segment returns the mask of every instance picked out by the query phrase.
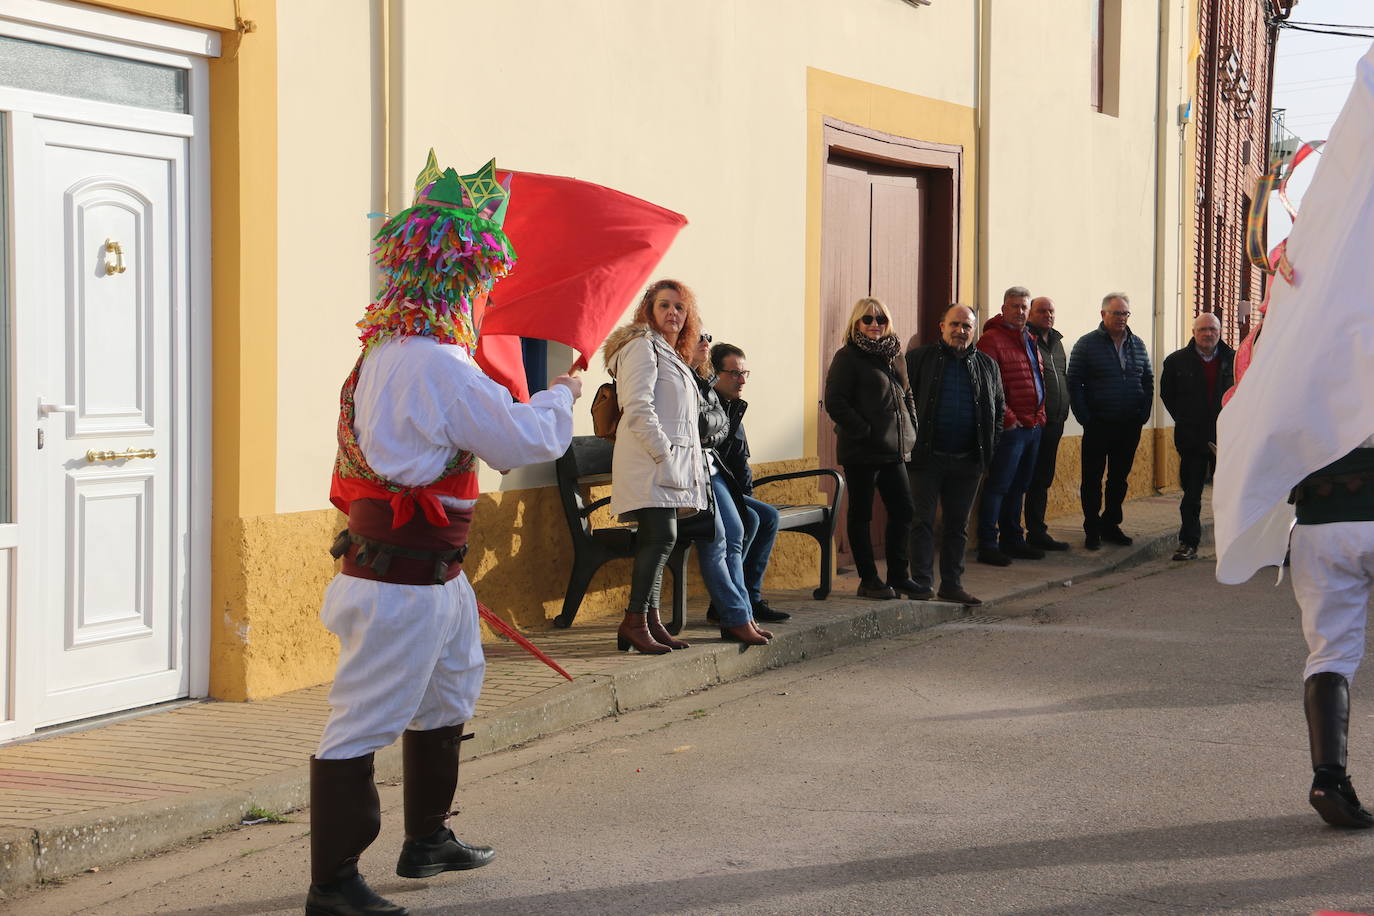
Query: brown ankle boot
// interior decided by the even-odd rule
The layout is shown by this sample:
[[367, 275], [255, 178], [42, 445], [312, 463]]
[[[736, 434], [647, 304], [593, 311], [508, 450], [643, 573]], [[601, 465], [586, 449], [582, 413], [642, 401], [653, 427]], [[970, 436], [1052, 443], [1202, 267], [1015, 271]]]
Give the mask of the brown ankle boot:
[[756, 621], [751, 621], [750, 625], [752, 626], [755, 631], [765, 638], [769, 639], [773, 638], [773, 633], [759, 626]]
[[749, 622], [738, 626], [728, 627], [720, 627], [721, 637], [724, 641], [743, 643], [747, 645], [767, 645], [768, 641]]
[[690, 644], [685, 641], [677, 639], [671, 635], [661, 622], [659, 608], [653, 607], [647, 611], [646, 621], [649, 632], [655, 641], [672, 649], [677, 650], [688, 648]]
[[624, 619], [617, 630], [617, 647], [619, 651], [628, 651], [632, 646], [640, 652], [646, 654], [665, 654], [672, 651], [671, 647], [661, 644], [654, 639], [647, 626], [646, 614], [627, 611]]

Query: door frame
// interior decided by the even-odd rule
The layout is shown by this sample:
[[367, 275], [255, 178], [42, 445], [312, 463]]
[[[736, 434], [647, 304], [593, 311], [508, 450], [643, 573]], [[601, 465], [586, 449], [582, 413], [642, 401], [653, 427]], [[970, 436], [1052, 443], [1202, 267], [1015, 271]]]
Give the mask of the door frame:
[[0, 0], [0, 35], [187, 69], [188, 114], [171, 113], [0, 86], [0, 118], [4, 118], [8, 189], [7, 230], [9, 287], [0, 298], [9, 312], [11, 336], [14, 519], [18, 532], [12, 569], [8, 627], [0, 626], [9, 677], [0, 687], [7, 701], [0, 705], [0, 741], [29, 734], [35, 729], [38, 680], [31, 667], [42, 663], [37, 653], [20, 648], [37, 645], [38, 582], [20, 572], [39, 543], [42, 490], [23, 483], [39, 480], [40, 459], [34, 447], [38, 397], [36, 376], [23, 343], [44, 330], [31, 320], [38, 315], [27, 304], [44, 296], [31, 233], [19, 232], [17, 214], [35, 212], [39, 187], [15, 177], [36, 173], [32, 118], [39, 117], [187, 139], [187, 299], [172, 317], [174, 371], [179, 381], [172, 394], [178, 460], [172, 474], [185, 481], [186, 504], [174, 530], [185, 534], [185, 545], [172, 543], [174, 558], [185, 571], [172, 587], [186, 607], [184, 638], [189, 696], [202, 697], [208, 694], [210, 657], [211, 420], [212, 416], [209, 123], [210, 103], [208, 59], [219, 55], [219, 34], [207, 30], [54, 0]]
[[[948, 274], [936, 280], [947, 293], [946, 304], [956, 301], [959, 287], [963, 165], [963, 146], [916, 139], [887, 133], [848, 122], [827, 115], [822, 117], [821, 195], [824, 201], [828, 165], [837, 158], [916, 172], [948, 171], [950, 225], [946, 243]], [[827, 419], [824, 407], [824, 382], [830, 358], [837, 346], [836, 341], [823, 339], [826, 326], [825, 283], [825, 211], [822, 203], [819, 233], [821, 272], [818, 276], [819, 306], [817, 317], [818, 360], [817, 421], [811, 448], [820, 460]], [[873, 525], [879, 528], [882, 520], [882, 508], [875, 509]], [[836, 565], [843, 563], [850, 555], [837, 549]], [[925, 330], [918, 324], [917, 331]]]

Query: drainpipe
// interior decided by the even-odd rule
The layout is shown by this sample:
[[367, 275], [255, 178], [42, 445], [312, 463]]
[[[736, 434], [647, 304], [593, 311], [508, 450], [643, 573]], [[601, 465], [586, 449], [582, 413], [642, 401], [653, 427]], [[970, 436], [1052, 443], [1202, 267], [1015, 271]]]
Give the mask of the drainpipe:
[[[1164, 318], [1168, 265], [1168, 255], [1164, 230], [1167, 214], [1167, 205], [1164, 193], [1167, 175], [1169, 125], [1166, 110], [1165, 83], [1170, 72], [1168, 40], [1168, 4], [1160, 3], [1157, 14], [1157, 68], [1155, 113], [1154, 118], [1155, 141], [1154, 198], [1155, 203], [1152, 229], [1155, 265], [1152, 304], [1152, 338], [1150, 350], [1155, 367], [1162, 367], [1161, 343], [1164, 339]], [[1155, 403], [1152, 407], [1154, 422], [1152, 426], [1152, 450], [1154, 469], [1154, 488], [1157, 492], [1166, 485], [1168, 474], [1167, 449], [1161, 445], [1162, 436], [1157, 431], [1163, 428], [1159, 405], [1158, 386], [1159, 372], [1156, 368]]]
[[990, 226], [989, 212], [988, 139], [988, 118], [991, 89], [990, 69], [991, 65], [991, 0], [980, 0], [977, 10], [975, 89], [977, 147], [975, 160], [976, 178], [975, 235], [976, 247], [974, 290], [975, 301], [971, 304], [980, 316], [980, 326], [991, 315], [991, 304], [989, 252], [990, 246], [986, 233]]
[[402, 122], [399, 114], [402, 86], [400, 69], [401, 60], [402, 8], [400, 0], [374, 0], [375, 21], [374, 26], [376, 38], [373, 48], [373, 64], [375, 76], [373, 97], [373, 155], [372, 200], [377, 211], [390, 215], [397, 209], [398, 192], [393, 179], [397, 172], [395, 167], [400, 161], [402, 137]]

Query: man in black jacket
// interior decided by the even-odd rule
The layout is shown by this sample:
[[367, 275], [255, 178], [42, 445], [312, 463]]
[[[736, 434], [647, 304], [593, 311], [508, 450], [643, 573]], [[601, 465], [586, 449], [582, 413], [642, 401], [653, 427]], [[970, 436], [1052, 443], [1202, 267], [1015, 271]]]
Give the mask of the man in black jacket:
[[941, 321], [941, 342], [910, 350], [906, 355], [908, 377], [915, 398], [918, 421], [916, 443], [908, 469], [916, 509], [911, 536], [911, 577], [925, 592], [911, 597], [932, 597], [934, 525], [937, 503], [942, 515], [939, 598], [972, 606], [982, 604], [961, 585], [969, 516], [980, 478], [989, 465], [1002, 430], [1004, 405], [1000, 373], [996, 361], [973, 347], [976, 319], [971, 308], [952, 304]]
[[716, 378], [714, 387], [727, 413], [729, 425], [725, 441], [716, 447], [716, 454], [733, 483], [732, 490], [738, 494], [743, 505], [741, 514], [745, 529], [743, 564], [744, 577], [755, 620], [777, 622], [791, 618], [789, 613], [772, 608], [762, 597], [762, 583], [778, 531], [779, 513], [775, 507], [753, 498], [753, 482], [748, 441], [741, 422], [748, 405], [740, 396], [749, 376], [744, 352], [736, 346], [721, 342], [711, 347], [710, 358]]
[[1050, 297], [1039, 297], [1031, 301], [1027, 326], [1040, 350], [1044, 368], [1045, 405], [1046, 419], [1031, 480], [1025, 495], [1024, 512], [1027, 545], [1043, 550], [1060, 551], [1069, 549], [1069, 544], [1050, 537], [1045, 519], [1048, 500], [1048, 490], [1055, 480], [1058, 449], [1070, 408], [1067, 377], [1067, 359], [1060, 332], [1054, 329], [1055, 307]]
[[[1068, 368], [1071, 411], [1083, 428], [1080, 497], [1084, 518], [1085, 548], [1099, 550], [1102, 540], [1129, 546], [1133, 540], [1120, 529], [1128, 480], [1143, 426], [1152, 413], [1154, 392], [1153, 371], [1144, 342], [1129, 330], [1130, 304], [1125, 293], [1113, 292], [1104, 297], [1101, 310], [1102, 322], [1097, 329], [1081, 337], [1073, 347]], [[1103, 473], [1106, 477], [1104, 500]]]
[[1216, 315], [1202, 312], [1193, 323], [1193, 337], [1185, 347], [1173, 353], [1164, 361], [1160, 379], [1161, 400], [1175, 422], [1174, 442], [1180, 457], [1179, 475], [1183, 494], [1180, 504], [1181, 525], [1179, 533], [1179, 547], [1172, 559], [1182, 561], [1196, 559], [1201, 534], [1200, 515], [1203, 486], [1215, 464], [1216, 427], [1224, 393], [1234, 384], [1234, 350], [1220, 341], [1221, 327]]

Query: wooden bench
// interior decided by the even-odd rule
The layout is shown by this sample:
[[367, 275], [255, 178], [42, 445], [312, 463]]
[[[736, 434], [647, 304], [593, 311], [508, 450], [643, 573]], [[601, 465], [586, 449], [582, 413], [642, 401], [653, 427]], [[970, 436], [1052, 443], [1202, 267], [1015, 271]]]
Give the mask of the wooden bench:
[[[593, 527], [589, 516], [610, 502], [608, 496], [591, 502], [584, 493], [588, 487], [611, 484], [611, 466], [614, 443], [594, 436], [574, 436], [568, 451], [555, 462], [557, 483], [574, 550], [573, 567], [561, 613], [553, 621], [562, 629], [572, 625], [593, 576], [608, 560], [634, 557], [636, 529], [632, 523]], [[795, 531], [814, 537], [820, 545], [820, 585], [812, 593], [816, 600], [826, 599], [830, 591], [832, 574], [832, 546], [836, 517], [835, 509], [844, 495], [844, 477], [834, 469], [822, 468], [764, 476], [754, 481], [755, 489], [772, 483], [809, 477], [831, 477], [836, 489], [828, 505], [779, 505], [779, 531]], [[664, 625], [672, 634], [680, 632], [685, 622], [686, 604], [685, 559], [693, 541], [712, 538], [713, 529], [686, 519], [679, 527], [679, 539], [666, 565], [673, 578], [673, 603], [671, 619]]]

